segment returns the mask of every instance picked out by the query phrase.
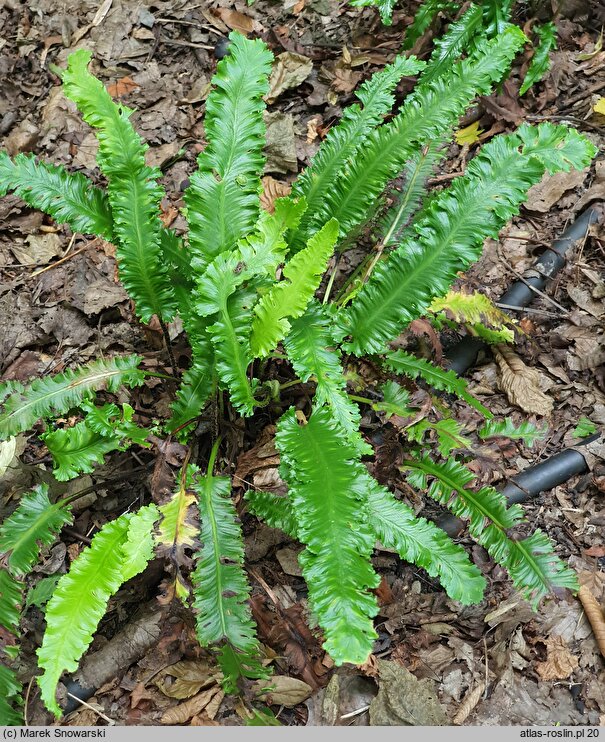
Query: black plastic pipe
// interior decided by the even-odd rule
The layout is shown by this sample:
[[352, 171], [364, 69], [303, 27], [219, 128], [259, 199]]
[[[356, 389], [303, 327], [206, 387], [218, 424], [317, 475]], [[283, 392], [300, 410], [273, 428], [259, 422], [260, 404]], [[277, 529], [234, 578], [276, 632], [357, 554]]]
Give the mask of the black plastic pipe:
[[[524, 273], [523, 279], [516, 282], [501, 296], [498, 303], [514, 307], [525, 307], [529, 305], [536, 295], [532, 287], [542, 291], [546, 285], [566, 263], [565, 256], [573, 244], [585, 236], [591, 224], [596, 223], [599, 217], [597, 209], [592, 206], [581, 213], [573, 223], [569, 225], [560, 238], [554, 241], [536, 261], [534, 265]], [[474, 337], [465, 337], [449, 349], [446, 354], [448, 368], [460, 375], [464, 374], [475, 362], [480, 351], [488, 348], [487, 344]]]
[[[574, 448], [566, 449], [533, 466], [529, 467], [511, 479], [500, 492], [505, 496], [508, 504], [523, 503], [541, 493], [564, 483], [574, 475], [585, 473], [589, 470], [589, 465], [582, 453], [577, 448], [596, 441], [602, 437], [602, 433], [598, 433], [579, 441]], [[466, 525], [465, 521], [447, 513], [435, 520], [436, 524], [450, 536], [454, 537], [460, 534]]]

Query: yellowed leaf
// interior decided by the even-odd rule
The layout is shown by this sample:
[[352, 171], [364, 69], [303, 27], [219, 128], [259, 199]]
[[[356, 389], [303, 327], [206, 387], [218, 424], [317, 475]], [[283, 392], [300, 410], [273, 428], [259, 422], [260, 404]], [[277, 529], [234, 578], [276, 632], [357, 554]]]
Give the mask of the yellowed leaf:
[[593, 109], [596, 112], [605, 115], [605, 97], [601, 97], [594, 106]]
[[503, 345], [495, 345], [492, 349], [500, 371], [500, 387], [506, 394], [511, 403], [521, 408], [524, 412], [547, 416], [553, 411], [553, 400], [546, 395], [540, 388], [540, 380], [541, 376], [537, 370], [529, 367], [509, 348]]
[[545, 661], [537, 663], [536, 670], [540, 677], [545, 681], [560, 680], [567, 679], [579, 665], [578, 658], [570, 652], [567, 644], [563, 638], [559, 636], [551, 636], [546, 639], [547, 657]]
[[479, 122], [477, 121], [462, 129], [455, 132], [455, 139], [458, 145], [471, 145], [479, 141], [479, 137], [485, 131], [479, 128]]

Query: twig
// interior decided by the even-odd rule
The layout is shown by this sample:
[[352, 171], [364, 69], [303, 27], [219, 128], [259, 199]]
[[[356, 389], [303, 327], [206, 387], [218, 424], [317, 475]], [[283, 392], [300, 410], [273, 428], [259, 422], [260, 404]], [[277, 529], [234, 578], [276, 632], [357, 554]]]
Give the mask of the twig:
[[371, 706], [367, 705], [359, 708], [346, 714], [341, 715], [340, 718], [342, 720], [352, 718], [368, 711]]
[[494, 302], [495, 306], [504, 309], [512, 311], [520, 311], [532, 314], [536, 314], [553, 318], [558, 318], [559, 314], [545, 310], [534, 308], [518, 306], [511, 305], [499, 302]]
[[67, 696], [89, 709], [95, 713], [101, 718], [105, 720], [108, 724], [112, 726], [116, 725], [116, 722], [99, 710], [85, 701], [67, 691]]
[[67, 253], [62, 258], [57, 261], [50, 264], [45, 267], [33, 272], [29, 277], [32, 278], [37, 276], [49, 270], [58, 266], [66, 261], [83, 252], [89, 247], [86, 245], [73, 252], [69, 252], [75, 238], [75, 234], [74, 234], [69, 244], [67, 249]]
[[29, 726], [28, 721], [28, 707], [30, 694], [32, 685], [34, 681], [33, 676], [29, 681], [24, 702], [24, 724], [26, 727]]
[[605, 88], [605, 81], [602, 81], [577, 94], [566, 101], [565, 106], [562, 111], [566, 110], [575, 103], [585, 99], [592, 94], [597, 92], [604, 88]]

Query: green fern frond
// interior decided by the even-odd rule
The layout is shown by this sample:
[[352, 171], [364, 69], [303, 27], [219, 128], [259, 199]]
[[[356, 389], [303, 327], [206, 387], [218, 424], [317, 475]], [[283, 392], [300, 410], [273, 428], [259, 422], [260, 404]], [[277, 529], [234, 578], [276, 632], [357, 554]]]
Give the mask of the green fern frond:
[[[99, 622], [105, 612], [110, 597], [115, 594], [123, 583], [143, 568], [143, 555], [139, 552], [134, 559], [126, 553], [125, 546], [128, 542], [131, 524], [137, 524], [138, 517], [147, 518], [146, 514], [141, 516], [127, 513], [108, 523], [93, 538], [91, 546], [82, 551], [72, 564], [69, 572], [61, 577], [46, 610], [47, 627], [41, 647], [37, 652], [40, 666], [44, 671], [43, 675], [37, 678], [43, 702], [58, 718], [63, 713], [55, 698], [55, 690], [62, 673], [76, 671], [79, 660], [89, 645]], [[152, 557], [152, 549], [148, 549], [148, 558]]]
[[16, 579], [6, 569], [0, 569], [0, 626], [16, 636], [19, 636], [19, 627], [21, 608], [23, 597], [24, 584]]
[[515, 322], [511, 317], [501, 310], [486, 296], [478, 292], [474, 292], [470, 294], [458, 291], [449, 291], [445, 296], [433, 300], [427, 311], [437, 315], [442, 314], [457, 325], [471, 325], [477, 335], [485, 339], [489, 342], [491, 338], [498, 343], [514, 341]]
[[501, 421], [491, 420], [486, 422], [478, 432], [479, 438], [484, 439], [501, 436], [511, 439], [521, 439], [528, 447], [532, 447], [535, 441], [543, 439], [547, 429], [539, 429], [533, 424], [527, 421], [522, 422], [518, 426], [508, 417]]
[[313, 232], [321, 226], [326, 220], [321, 221], [317, 214], [322, 207], [323, 200], [351, 159], [361, 152], [368, 137], [374, 128], [379, 125], [394, 105], [394, 90], [402, 77], [415, 74], [423, 68], [425, 64], [416, 59], [399, 56], [394, 62], [375, 74], [359, 88], [356, 94], [362, 105], [356, 104], [345, 109], [340, 123], [330, 130], [308, 168], [304, 170], [294, 183], [292, 191], [292, 196], [304, 196], [308, 205], [307, 212], [297, 230], [293, 231], [289, 241], [293, 251], [301, 249]]
[[312, 300], [302, 316], [292, 321], [290, 333], [284, 340], [285, 349], [297, 375], [304, 383], [313, 377], [316, 382], [316, 389], [314, 397], [314, 407], [328, 406], [334, 418], [342, 428], [350, 442], [354, 443], [362, 455], [372, 453], [371, 447], [363, 441], [359, 433], [359, 428], [361, 417], [358, 406], [347, 395], [345, 378], [339, 355], [331, 337], [330, 328], [332, 321], [326, 307]]
[[308, 245], [285, 264], [283, 271], [284, 280], [274, 285], [260, 300], [254, 308], [255, 316], [252, 325], [251, 350], [254, 357], [265, 357], [288, 333], [291, 326], [288, 318], [295, 319], [302, 316], [318, 287], [335, 245], [338, 234], [338, 222], [331, 220], [309, 240]]
[[216, 452], [215, 445], [206, 476], [198, 477], [194, 468], [190, 466], [191, 487], [197, 495], [200, 518], [200, 537], [201, 545], [192, 577], [195, 608], [197, 612], [196, 623], [196, 633], [199, 641], [204, 646], [227, 642], [236, 650], [248, 655], [258, 653], [258, 648], [254, 626], [248, 604], [249, 588], [243, 567], [244, 557], [243, 539], [237, 519], [237, 514], [231, 499], [231, 480], [227, 477], [215, 477], [212, 473]]
[[419, 206], [426, 193], [426, 182], [433, 172], [437, 164], [444, 155], [439, 143], [430, 142], [426, 147], [420, 149], [412, 155], [406, 164], [402, 176], [403, 185], [401, 191], [391, 189], [387, 194], [394, 200], [382, 217], [377, 227], [377, 232], [382, 236], [382, 242], [385, 247], [392, 247], [400, 241], [402, 231]]
[[462, 426], [452, 418], [447, 418], [434, 422], [424, 419], [407, 428], [405, 432], [406, 437], [412, 442], [422, 443], [426, 434], [432, 432], [436, 434], [437, 440], [437, 449], [442, 456], [447, 458], [454, 449], [470, 449], [472, 446], [470, 439], [463, 435]]
[[121, 410], [117, 405], [109, 403], [101, 406], [96, 405], [86, 400], [79, 406], [86, 414], [85, 422], [88, 427], [95, 432], [106, 437], [121, 440], [127, 440], [131, 444], [149, 447], [147, 439], [151, 431], [132, 422], [134, 410], [129, 404], [124, 403]]
[[500, 33], [507, 28], [510, 20], [512, 7], [514, 0], [483, 0], [482, 4], [484, 11], [484, 31], [485, 35], [492, 37]]
[[254, 393], [258, 385], [258, 380], [248, 378], [248, 368], [253, 359], [250, 347], [250, 335], [252, 323], [252, 308], [257, 298], [256, 290], [251, 289], [246, 290], [242, 289], [228, 298], [216, 317], [216, 322], [207, 329], [213, 345], [216, 358], [215, 369], [223, 388], [229, 389], [231, 402], [241, 415], [248, 416], [253, 414], [256, 404]]
[[221, 684], [225, 693], [230, 694], [241, 693], [242, 690], [239, 686], [238, 681], [243, 678], [252, 680], [269, 678], [270, 670], [261, 664], [261, 658], [258, 651], [248, 652], [243, 652], [235, 648], [230, 644], [227, 643], [221, 647], [217, 654], [217, 660], [223, 674]]
[[23, 718], [21, 713], [13, 708], [11, 704], [19, 706], [23, 705], [23, 700], [21, 696], [21, 686], [13, 670], [0, 664], [0, 725], [5, 726], [23, 726]]
[[549, 22], [542, 25], [534, 26], [533, 30], [537, 38], [537, 44], [534, 49], [534, 53], [525, 77], [519, 91], [520, 96], [524, 95], [530, 87], [541, 80], [546, 74], [550, 68], [550, 52], [557, 48], [557, 29], [554, 23]]
[[466, 381], [456, 375], [453, 371], [445, 370], [423, 359], [417, 357], [400, 350], [385, 354], [384, 361], [387, 366], [397, 373], [403, 374], [413, 379], [420, 377], [435, 389], [448, 392], [457, 396], [462, 399], [488, 419], [493, 417], [492, 413], [486, 408], [473, 396], [468, 392]]
[[409, 407], [410, 397], [409, 392], [401, 387], [396, 381], [389, 380], [382, 385], [381, 390], [383, 396], [383, 400], [378, 402], [374, 402], [372, 406], [375, 411], [386, 413], [387, 419], [395, 415], [404, 418], [413, 416], [413, 410]]
[[251, 231], [259, 213], [260, 178], [264, 162], [263, 151], [265, 127], [263, 120], [264, 103], [262, 99], [268, 90], [268, 82], [273, 56], [262, 41], [248, 39], [233, 31], [230, 35], [229, 54], [219, 64], [212, 80], [214, 87], [207, 100], [204, 124], [207, 146], [198, 158], [198, 169], [190, 178], [190, 185], [184, 194], [190, 231], [189, 237], [193, 268], [199, 272], [221, 252], [232, 249], [239, 240]]
[[41, 162], [33, 155], [20, 153], [12, 161], [6, 152], [0, 151], [0, 196], [12, 191], [30, 206], [48, 214], [59, 223], [66, 223], [75, 232], [98, 235], [110, 241], [113, 239], [113, 228], [112, 217], [106, 194], [100, 189], [93, 186], [89, 179], [79, 173], [68, 173], [63, 167]]
[[346, 439], [326, 407], [314, 412], [306, 425], [299, 425], [294, 409], [288, 412], [279, 420], [276, 442], [282, 461], [282, 473], [289, 486], [289, 497], [298, 527], [298, 537], [306, 547], [299, 559], [309, 590], [309, 604], [326, 636], [324, 647], [338, 665], [344, 662], [363, 663], [371, 651], [376, 634], [371, 619], [377, 612], [377, 602], [369, 589], [377, 586], [379, 580], [370, 563], [374, 540], [368, 525], [367, 493], [360, 475], [366, 470], [358, 461], [358, 453]]
[[[497, 236], [499, 231], [518, 210], [530, 187], [541, 180], [547, 159], [553, 167], [565, 160], [561, 155], [568, 138], [564, 135], [550, 136], [551, 124], [543, 134], [538, 133], [524, 146], [524, 138], [531, 139], [529, 127], [523, 131], [523, 138], [517, 133], [496, 138], [486, 144], [468, 166], [466, 174], [454, 180], [451, 186], [434, 197], [414, 222], [413, 231], [386, 259], [379, 263], [371, 277], [343, 316], [343, 330], [354, 337], [347, 347], [354, 353], [381, 352], [388, 341], [397, 336], [408, 323], [422, 314], [436, 295], [444, 295], [458, 272], [465, 269], [480, 256], [484, 238]], [[576, 133], [569, 138], [583, 141], [583, 154], [589, 154], [593, 149], [591, 145]], [[556, 141], [554, 148], [547, 146]]]
[[92, 54], [85, 50], [78, 50], [69, 56], [67, 69], [62, 76], [65, 95], [76, 103], [85, 121], [97, 130], [99, 145], [97, 160], [100, 168], [109, 180], [108, 192], [114, 224], [120, 279], [135, 302], [137, 313], [143, 322], [148, 322], [154, 314], [167, 321], [174, 315], [176, 308], [174, 295], [162, 257], [160, 246], [162, 228], [159, 216], [159, 206], [164, 193], [156, 181], [161, 175], [160, 170], [147, 167], [145, 163], [146, 146], [135, 131], [129, 119], [131, 110], [114, 102], [101, 82], [87, 70]]
[[401, 558], [426, 570], [430, 576], [437, 577], [450, 597], [466, 605], [480, 602], [483, 596], [485, 581], [479, 570], [470, 560], [464, 549], [455, 543], [440, 529], [433, 523], [422, 518], [416, 517], [412, 509], [404, 503], [396, 499], [391, 492], [381, 486], [368, 474], [365, 478], [369, 501], [369, 523], [377, 537], [386, 548], [395, 550]]
[[92, 473], [96, 467], [103, 464], [105, 454], [117, 450], [123, 449], [122, 438], [110, 438], [95, 432], [88, 427], [85, 421], [81, 421], [72, 427], [52, 430], [40, 436], [52, 455], [54, 467], [53, 474], [58, 481], [67, 481], [80, 475]]
[[376, 202], [389, 182], [398, 176], [414, 152], [431, 141], [442, 142], [453, 129], [457, 121], [476, 96], [488, 94], [494, 83], [500, 79], [524, 41], [526, 36], [513, 25], [496, 39], [480, 42], [473, 56], [454, 65], [446, 73], [426, 84], [420, 84], [406, 100], [400, 113], [393, 120], [373, 131], [359, 154], [333, 183], [316, 210], [316, 219], [319, 224], [336, 217], [340, 225], [341, 238], [349, 234], [360, 225], [365, 224], [375, 211]]
[[160, 518], [160, 511], [153, 503], [141, 508], [133, 514], [129, 522], [126, 540], [123, 547], [122, 581], [126, 582], [145, 570], [148, 563], [154, 556], [154, 525]]
[[167, 431], [174, 433], [181, 442], [185, 441], [195, 426], [195, 420], [201, 413], [205, 405], [215, 389], [215, 381], [213, 363], [213, 356], [209, 338], [195, 339], [195, 346], [192, 350], [192, 365], [183, 375], [175, 400], [171, 405], [172, 414], [165, 426]]
[[255, 516], [262, 520], [272, 528], [280, 529], [285, 533], [293, 538], [297, 538], [297, 524], [294, 516], [289, 498], [262, 491], [258, 491], [250, 489], [245, 493], [244, 497]]
[[382, 23], [387, 26], [392, 24], [392, 14], [397, 0], [350, 0], [350, 5], [354, 7], [376, 7], [380, 14]]
[[269, 277], [274, 280], [278, 265], [283, 261], [288, 247], [285, 238], [286, 231], [297, 226], [306, 208], [306, 201], [302, 198], [297, 202], [287, 199], [277, 199], [273, 215], [263, 211], [256, 224], [252, 234], [240, 240], [234, 250], [223, 252], [210, 263], [198, 281], [196, 309], [203, 317], [223, 311], [228, 300], [240, 286], [256, 277]]
[[403, 49], [408, 50], [412, 48], [416, 42], [428, 29], [439, 12], [453, 10], [457, 10], [457, 4], [451, 0], [425, 0], [421, 4], [411, 25], [407, 28], [404, 42]]
[[51, 377], [36, 379], [26, 386], [11, 381], [6, 388], [7, 396], [2, 390], [4, 385], [0, 384], [0, 398], [5, 397], [0, 412], [0, 441], [9, 437], [30, 429], [41, 418], [64, 414], [84, 400], [92, 398], [95, 392], [104, 389], [113, 392], [117, 391], [121, 385], [132, 387], [141, 385], [144, 381], [144, 373], [137, 368], [142, 358], [134, 355], [110, 360], [99, 360], [72, 370]]
[[483, 16], [483, 8], [479, 5], [470, 5], [463, 15], [457, 20], [450, 24], [446, 33], [434, 41], [434, 48], [429, 61], [419, 81], [422, 84], [430, 81], [445, 73], [462, 54], [466, 53], [476, 45], [476, 40], [481, 28]]
[[33, 491], [23, 496], [16, 510], [0, 525], [0, 557], [12, 575], [22, 577], [29, 573], [37, 562], [41, 546], [47, 546], [54, 542], [57, 534], [65, 524], [70, 523], [72, 519], [69, 505], [62, 501], [52, 504], [48, 497], [48, 486], [44, 484], [35, 487]]
[[[494, 560], [506, 568], [515, 586], [527, 600], [536, 607], [540, 599], [557, 587], [577, 588], [577, 577], [554, 553], [552, 543], [539, 531], [524, 539], [516, 540], [508, 537], [507, 532], [524, 521], [522, 509], [517, 504], [507, 507], [505, 498], [492, 487], [482, 487], [477, 493], [467, 488], [476, 476], [454, 458], [442, 463], [435, 462], [425, 456], [405, 462], [404, 468], [414, 473], [408, 475], [408, 481], [448, 508], [458, 517], [469, 520], [469, 530], [472, 537], [487, 550]], [[432, 480], [427, 490], [427, 479]]]
[[592, 142], [576, 130], [562, 125], [556, 125], [549, 122], [545, 122], [536, 127], [528, 124], [521, 125], [515, 133], [523, 143], [523, 153], [527, 156], [534, 157], [539, 160], [551, 175], [559, 171], [567, 172], [571, 169], [581, 170], [589, 165], [597, 153], [597, 149]]

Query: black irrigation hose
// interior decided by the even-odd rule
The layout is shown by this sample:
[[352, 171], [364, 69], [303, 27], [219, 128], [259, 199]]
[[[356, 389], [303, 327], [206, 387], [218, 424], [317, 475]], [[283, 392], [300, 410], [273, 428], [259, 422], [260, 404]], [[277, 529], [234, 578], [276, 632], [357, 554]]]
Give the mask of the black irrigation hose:
[[[543, 492], [566, 482], [573, 476], [589, 471], [589, 464], [578, 448], [600, 439], [603, 434], [598, 433], [580, 441], [575, 447], [566, 449], [516, 475], [501, 491], [509, 504], [522, 503]], [[597, 208], [589, 207], [566, 229], [561, 237], [553, 243], [537, 260], [533, 267], [524, 273], [524, 281], [518, 280], [501, 297], [499, 303], [517, 307], [526, 307], [536, 297], [531, 287], [543, 290], [546, 284], [566, 263], [565, 255], [572, 245], [585, 236], [590, 225], [599, 219]], [[449, 368], [461, 376], [474, 364], [480, 350], [489, 347], [475, 337], [465, 337], [446, 353]], [[451, 514], [445, 514], [435, 522], [450, 536], [456, 536], [463, 530], [465, 523]]]
[[[533, 267], [527, 270], [524, 274], [523, 279], [516, 282], [502, 295], [498, 302], [513, 307], [525, 307], [529, 305], [536, 295], [532, 287], [542, 291], [548, 280], [552, 279], [556, 274], [566, 263], [565, 255], [572, 245], [585, 236], [590, 225], [597, 222], [599, 217], [597, 209], [591, 206], [579, 215], [577, 219], [566, 229], [561, 237], [553, 242], [536, 261]], [[472, 337], [465, 337], [446, 352], [448, 367], [460, 375], [464, 374], [475, 362], [480, 351], [489, 347], [479, 339]]]

